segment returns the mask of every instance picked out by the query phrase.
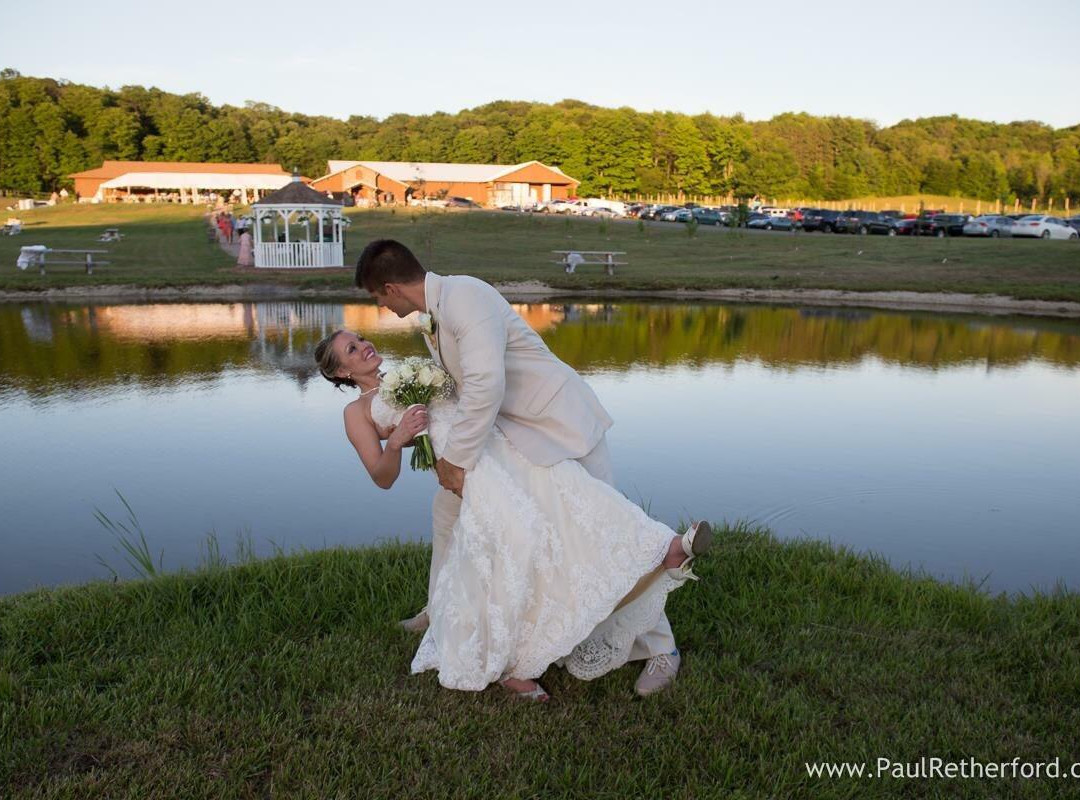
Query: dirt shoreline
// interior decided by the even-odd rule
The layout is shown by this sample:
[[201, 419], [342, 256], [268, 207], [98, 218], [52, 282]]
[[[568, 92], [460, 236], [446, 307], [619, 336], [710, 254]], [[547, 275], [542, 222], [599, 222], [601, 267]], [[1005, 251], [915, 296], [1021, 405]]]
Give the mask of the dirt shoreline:
[[[1080, 319], [1080, 302], [1064, 301], [1024, 300], [1000, 295], [904, 291], [863, 292], [821, 289], [707, 289], [701, 290], [557, 289], [538, 282], [516, 282], [496, 285], [503, 295], [513, 302], [536, 302], [549, 299], [611, 299], [708, 300], [730, 302], [862, 307], [901, 310], [941, 311], [998, 315], [1013, 314]], [[151, 302], [155, 301], [226, 302], [302, 299], [321, 300], [357, 300], [364, 296], [359, 291], [338, 289], [307, 289], [275, 284], [234, 285], [151, 288], [120, 285], [104, 285], [88, 287], [70, 287], [37, 291], [0, 291], [0, 302], [80, 302], [91, 301]]]

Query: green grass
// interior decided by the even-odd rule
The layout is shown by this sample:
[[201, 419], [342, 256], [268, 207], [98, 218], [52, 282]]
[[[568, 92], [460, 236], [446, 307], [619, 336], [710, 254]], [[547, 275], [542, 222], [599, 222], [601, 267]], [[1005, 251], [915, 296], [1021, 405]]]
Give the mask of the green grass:
[[[395, 237], [413, 248], [428, 268], [449, 273], [472, 274], [492, 282], [539, 281], [557, 288], [623, 290], [748, 288], [941, 291], [1001, 294], [1027, 299], [1080, 301], [1080, 243], [1064, 241], [898, 238], [747, 232], [701, 227], [690, 237], [682, 224], [644, 224], [498, 212], [462, 213], [397, 209], [353, 212], [346, 263], [353, 263], [364, 243], [378, 237]], [[299, 271], [237, 271], [231, 258], [207, 242], [200, 211], [185, 207], [101, 206], [38, 210], [25, 213], [26, 233], [0, 242], [0, 290], [124, 283], [149, 287], [263, 282], [352, 292], [352, 268], [314, 273]], [[92, 247], [96, 236], [106, 225], [119, 225], [128, 236], [122, 243], [110, 246], [115, 264], [86, 277], [77, 266], [45, 275], [18, 272], [13, 266], [19, 245], [42, 243], [57, 247]], [[552, 249], [626, 250], [629, 263], [612, 279], [596, 267], [585, 267], [569, 277], [553, 262]]]
[[418, 544], [294, 554], [234, 565], [135, 581], [46, 590], [0, 599], [0, 782], [17, 798], [154, 797], [203, 798], [241, 797], [710, 798], [1076, 797], [1077, 781], [833, 779], [807, 777], [806, 761], [915, 761], [919, 758], [1080, 762], [1075, 735], [1080, 725], [1080, 596], [1064, 594], [1006, 598], [891, 570], [880, 561], [812, 542], [777, 542], [765, 533], [726, 528], [715, 551], [698, 569], [704, 579], [673, 594], [668, 611], [685, 659], [674, 690], [644, 701], [633, 698], [634, 666], [585, 684], [554, 668], [542, 679], [555, 698], [545, 708], [516, 702], [497, 687], [478, 694], [440, 690], [434, 675], [410, 676], [408, 667], [417, 640], [394, 625], [422, 602], [429, 551]]
[[[85, 206], [65, 205], [14, 214], [23, 221], [23, 233], [13, 237], [0, 237], [0, 289], [33, 289], [75, 286], [128, 284], [148, 287], [235, 283], [237, 278], [229, 274], [236, 260], [207, 240], [203, 209], [186, 206], [137, 206], [115, 205]], [[82, 266], [46, 266], [46, 276], [31, 268], [23, 273], [14, 265], [21, 246], [43, 244], [55, 249], [105, 249], [109, 255], [94, 256], [111, 263], [97, 268], [92, 276], [87, 276]], [[96, 239], [106, 227], [119, 227], [125, 238], [120, 243], [101, 243]], [[79, 256], [61, 256], [62, 260], [78, 260]]]

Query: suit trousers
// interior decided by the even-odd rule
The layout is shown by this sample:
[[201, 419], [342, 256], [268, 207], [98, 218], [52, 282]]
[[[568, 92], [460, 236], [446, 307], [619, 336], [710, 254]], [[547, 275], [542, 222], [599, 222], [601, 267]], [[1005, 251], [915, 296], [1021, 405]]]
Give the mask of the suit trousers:
[[[455, 494], [439, 487], [433, 500], [432, 549], [432, 559], [429, 574], [428, 594], [429, 602], [433, 592], [436, 578], [448, 552], [453, 526], [460, 512], [461, 499]], [[665, 613], [654, 628], [636, 638], [628, 660], [643, 660], [659, 655], [673, 652], [676, 648], [672, 629]], [[577, 460], [594, 477], [614, 487], [613, 466], [606, 440], [603, 436], [594, 449]]]

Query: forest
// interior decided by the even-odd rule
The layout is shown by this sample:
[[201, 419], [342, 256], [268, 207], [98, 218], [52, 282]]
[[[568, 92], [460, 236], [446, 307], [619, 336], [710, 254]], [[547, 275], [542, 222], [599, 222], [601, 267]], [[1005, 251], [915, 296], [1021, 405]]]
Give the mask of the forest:
[[395, 114], [381, 120], [358, 113], [343, 119], [292, 113], [261, 102], [216, 106], [200, 93], [180, 95], [141, 86], [98, 88], [50, 78], [29, 77], [7, 68], [0, 73], [0, 192], [35, 194], [72, 187], [68, 174], [99, 166], [103, 160], [271, 162], [313, 178], [324, 174], [329, 159], [487, 163], [513, 164], [535, 159], [557, 167], [581, 181], [581, 195], [628, 195], [662, 193], [778, 197], [826, 200], [925, 193], [1011, 202], [1080, 200], [1080, 124], [1060, 129], [1035, 121], [996, 123], [950, 116], [905, 120], [886, 128], [864, 119], [785, 112], [766, 121], [749, 121], [742, 117], [604, 108], [571, 99], [552, 104], [502, 100], [455, 113]]

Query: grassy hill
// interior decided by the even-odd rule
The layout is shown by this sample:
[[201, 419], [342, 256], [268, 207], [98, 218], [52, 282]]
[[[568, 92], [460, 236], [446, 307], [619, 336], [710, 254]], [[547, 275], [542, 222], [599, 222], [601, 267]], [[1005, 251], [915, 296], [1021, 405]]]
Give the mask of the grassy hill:
[[729, 527], [699, 571], [704, 579], [673, 594], [668, 610], [685, 662], [673, 691], [643, 701], [633, 696], [634, 665], [585, 684], [554, 667], [542, 678], [554, 700], [544, 708], [518, 702], [497, 687], [476, 694], [441, 690], [434, 675], [410, 676], [409, 665], [417, 641], [394, 624], [422, 604], [429, 550], [416, 544], [303, 553], [115, 584], [97, 583], [0, 598], [0, 781], [5, 797], [377, 797], [712, 798], [1075, 797], [1076, 781], [811, 778], [805, 762], [916, 762], [921, 756], [986, 761], [1080, 761], [1075, 745], [1080, 716], [1080, 597], [1066, 594], [1005, 598], [894, 571], [880, 561], [812, 542], [778, 542], [764, 532]]

